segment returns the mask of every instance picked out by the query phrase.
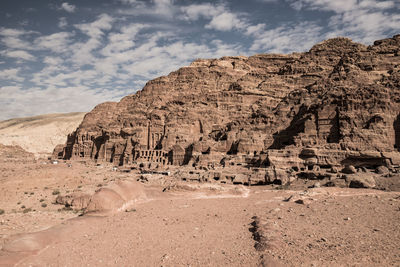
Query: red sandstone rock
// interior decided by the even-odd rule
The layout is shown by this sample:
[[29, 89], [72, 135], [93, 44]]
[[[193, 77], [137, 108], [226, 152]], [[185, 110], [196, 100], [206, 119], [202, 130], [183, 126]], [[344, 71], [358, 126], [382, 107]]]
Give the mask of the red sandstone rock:
[[[224, 57], [219, 59], [199, 60], [168, 75], [149, 81], [141, 91], [123, 98], [119, 103], [102, 103], [87, 114], [78, 129], [70, 136], [62, 152], [59, 147], [55, 153], [67, 159], [74, 158], [91, 159], [100, 162], [111, 162], [116, 165], [139, 165], [143, 167], [159, 167], [175, 165], [207, 170], [208, 175], [198, 175], [198, 180], [207, 179], [229, 182], [244, 180], [229, 173], [233, 168], [238, 175], [246, 175], [250, 184], [273, 182], [288, 183], [295, 177], [323, 178], [332, 170], [347, 165], [370, 168], [385, 166], [395, 170], [400, 164], [399, 150], [400, 146], [400, 34], [392, 38], [376, 41], [371, 47], [356, 43], [346, 38], [330, 39], [314, 46], [309, 52], [286, 55], [262, 54], [249, 57]], [[224, 180], [212, 175], [216, 170]]]

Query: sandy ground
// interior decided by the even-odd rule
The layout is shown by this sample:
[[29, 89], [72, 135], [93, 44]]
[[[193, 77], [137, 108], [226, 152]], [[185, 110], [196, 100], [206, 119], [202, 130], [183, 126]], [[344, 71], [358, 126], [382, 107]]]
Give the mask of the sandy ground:
[[[242, 187], [208, 190], [207, 186], [196, 190], [189, 190], [184, 186], [171, 188], [164, 193], [164, 185], [144, 185], [147, 200], [136, 203], [133, 209], [104, 216], [88, 215], [81, 216], [72, 210], [63, 210], [61, 205], [52, 204], [57, 196], [56, 191], [65, 194], [75, 191], [90, 192], [121, 179], [131, 179], [134, 174], [111, 171], [111, 166], [102, 166], [73, 162], [71, 166], [62, 162], [56, 165], [39, 163], [22, 164], [8, 163], [0, 164], [0, 208], [5, 212], [0, 217], [0, 265], [35, 266], [241, 266], [358, 266], [400, 266], [400, 193], [375, 190], [339, 188], [316, 188], [304, 190], [278, 190], [271, 186]], [[21, 238], [28, 240], [32, 250], [24, 252], [12, 247], [13, 241]], [[254, 220], [259, 220], [258, 228], [254, 226]]]

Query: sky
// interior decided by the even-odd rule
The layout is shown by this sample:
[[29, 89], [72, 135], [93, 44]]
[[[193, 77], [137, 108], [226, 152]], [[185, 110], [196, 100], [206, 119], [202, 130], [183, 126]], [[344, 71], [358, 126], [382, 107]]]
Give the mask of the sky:
[[341, 36], [369, 45], [375, 40], [391, 37], [400, 33], [400, 0], [240, 0], [228, 1], [150, 0], [71, 0], [67, 1], [45, 0], [0, 0], [0, 120], [48, 113], [90, 111], [95, 105], [107, 101], [118, 101], [124, 96], [134, 93], [142, 88], [147, 81], [174, 71], [198, 58], [215, 58], [240, 55], [248, 56], [261, 53], [287, 53], [308, 51], [314, 44], [326, 39]]

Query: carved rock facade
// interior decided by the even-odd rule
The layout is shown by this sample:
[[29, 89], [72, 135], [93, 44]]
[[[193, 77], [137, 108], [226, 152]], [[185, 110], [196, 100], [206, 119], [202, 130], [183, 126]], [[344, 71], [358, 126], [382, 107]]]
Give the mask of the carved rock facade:
[[[189, 66], [148, 82], [143, 89], [135, 94], [124, 97], [119, 103], [102, 103], [87, 114], [78, 129], [69, 136], [65, 147], [56, 154], [66, 159], [80, 158], [112, 163], [118, 165], [152, 164], [160, 167], [168, 165], [183, 165], [200, 170], [215, 170], [226, 170], [238, 168], [256, 183], [280, 181], [284, 183], [295, 177], [324, 175], [335, 172], [346, 164], [369, 168], [385, 166], [393, 169], [400, 164], [399, 150], [400, 144], [400, 34], [392, 38], [376, 41], [371, 47], [356, 43], [346, 38], [331, 39], [316, 45], [307, 52], [287, 55], [263, 54], [247, 57], [224, 57], [220, 59], [196, 60]], [[226, 176], [234, 182], [235, 177]]]

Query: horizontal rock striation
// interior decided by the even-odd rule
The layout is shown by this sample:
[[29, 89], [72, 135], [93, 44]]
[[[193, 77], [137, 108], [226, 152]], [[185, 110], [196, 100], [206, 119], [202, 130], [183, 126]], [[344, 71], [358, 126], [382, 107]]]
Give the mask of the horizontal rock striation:
[[129, 166], [137, 164], [144, 166], [148, 164], [162, 168], [168, 165], [186, 166], [207, 171], [207, 175], [199, 175], [205, 179], [215, 179], [244, 183], [248, 176], [249, 183], [286, 182], [297, 177], [317, 178], [336, 172], [346, 165], [353, 165], [357, 168], [374, 168], [385, 166], [393, 170], [400, 164], [399, 150], [400, 143], [400, 34], [392, 38], [376, 41], [371, 47], [356, 43], [346, 38], [330, 39], [316, 45], [307, 52], [287, 55], [271, 54], [261, 54], [248, 57], [241, 56], [216, 59], [199, 60], [168, 75], [149, 81], [141, 91], [123, 98], [119, 103], [102, 103], [87, 114], [78, 129], [70, 135], [64, 148], [57, 148], [64, 159], [78, 158]]

